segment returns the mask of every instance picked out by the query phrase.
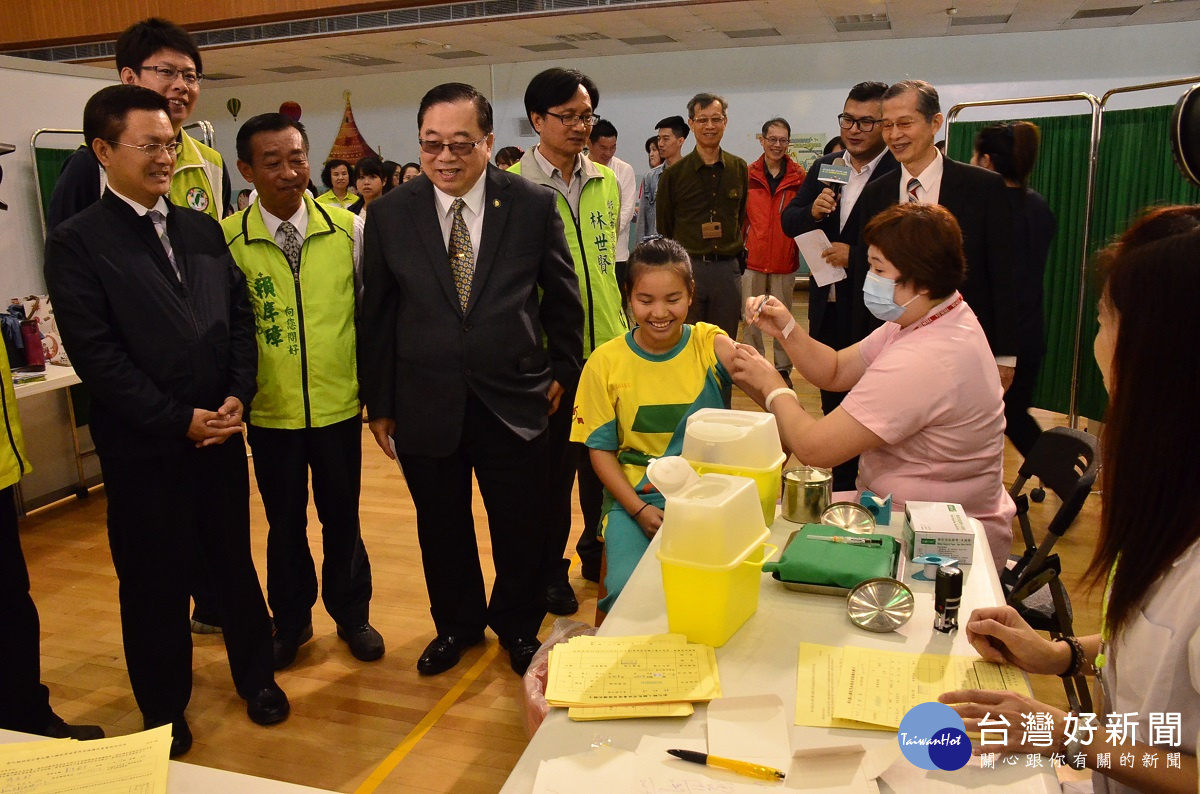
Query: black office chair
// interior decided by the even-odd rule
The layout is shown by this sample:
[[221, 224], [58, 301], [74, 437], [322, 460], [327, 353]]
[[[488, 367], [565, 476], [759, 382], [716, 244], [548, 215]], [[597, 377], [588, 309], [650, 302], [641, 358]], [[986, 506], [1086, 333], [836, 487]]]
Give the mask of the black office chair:
[[[1023, 556], [1010, 558], [1011, 563], [1000, 577], [1008, 604], [1014, 607], [1033, 628], [1047, 632], [1054, 638], [1074, 635], [1070, 600], [1061, 579], [1061, 561], [1051, 550], [1074, 522], [1085, 502], [1099, 471], [1099, 439], [1087, 433], [1057, 426], [1042, 433], [1022, 465], [1009, 492], [1017, 507], [1017, 515], [1026, 548]], [[1047, 526], [1040, 545], [1035, 539], [1029, 516], [1029, 494], [1022, 493], [1027, 481], [1038, 478], [1043, 488], [1052, 491], [1063, 503]], [[1085, 676], [1063, 678], [1068, 701], [1072, 709], [1082, 712], [1094, 711]]]

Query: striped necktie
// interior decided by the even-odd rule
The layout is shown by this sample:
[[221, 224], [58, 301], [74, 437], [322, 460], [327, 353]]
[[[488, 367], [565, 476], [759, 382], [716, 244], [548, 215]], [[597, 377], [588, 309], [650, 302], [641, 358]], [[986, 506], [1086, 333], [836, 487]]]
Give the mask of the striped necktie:
[[919, 203], [918, 190], [921, 186], [920, 180], [916, 177], [912, 177], [907, 184], [908, 202], [911, 203]]
[[166, 216], [156, 209], [152, 209], [147, 212], [153, 223], [160, 242], [177, 277], [182, 282], [182, 276], [175, 259], [171, 243], [167, 233]]
[[465, 203], [462, 198], [456, 198], [451, 207], [454, 216], [449, 243], [449, 262], [459, 298], [461, 308], [465, 312], [468, 302], [474, 273], [474, 254], [470, 236], [462, 214]]

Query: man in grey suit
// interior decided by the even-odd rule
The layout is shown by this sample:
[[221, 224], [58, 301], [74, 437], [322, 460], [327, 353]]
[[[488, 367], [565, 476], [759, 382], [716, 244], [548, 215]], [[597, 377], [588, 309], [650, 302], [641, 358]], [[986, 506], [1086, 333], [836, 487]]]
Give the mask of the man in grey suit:
[[[418, 660], [417, 670], [429, 676], [456, 666], [464, 650], [483, 641], [483, 628], [491, 626], [508, 652], [513, 670], [522, 675], [538, 646], [537, 633], [544, 615], [539, 570], [546, 534], [542, 511], [547, 460], [547, 417], [557, 409], [563, 389], [576, 383], [581, 369], [583, 312], [577, 280], [552, 191], [488, 165], [493, 143], [491, 105], [474, 87], [452, 82], [432, 88], [423, 98], [417, 116], [423, 175], [391, 191], [368, 214], [364, 237], [364, 294], [359, 339], [361, 390], [375, 440], [389, 457], [399, 460], [417, 511], [417, 532], [437, 635]], [[477, 479], [487, 512], [496, 577], [490, 600], [486, 596], [472, 517], [472, 473]]]

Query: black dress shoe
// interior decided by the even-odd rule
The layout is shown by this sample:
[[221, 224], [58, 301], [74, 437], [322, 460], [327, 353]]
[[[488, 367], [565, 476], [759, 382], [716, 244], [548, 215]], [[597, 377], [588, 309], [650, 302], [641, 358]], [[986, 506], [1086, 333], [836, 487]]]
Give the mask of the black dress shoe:
[[290, 631], [276, 630], [273, 639], [273, 651], [274, 667], [276, 671], [286, 668], [295, 661], [299, 647], [313, 637], [313, 628], [310, 622], [298, 631]]
[[383, 656], [385, 651], [384, 641], [380, 633], [368, 623], [355, 628], [349, 628], [338, 625], [336, 635], [347, 643], [352, 654], [357, 659], [364, 662], [375, 661]]
[[547, 611], [553, 614], [562, 616], [574, 614], [578, 611], [579, 607], [576, 596], [568, 581], [564, 578], [551, 583], [546, 588], [544, 594], [544, 605]]
[[419, 673], [423, 675], [434, 675], [447, 671], [457, 664], [465, 650], [483, 641], [483, 634], [470, 637], [465, 637], [453, 635], [440, 635], [430, 642], [419, 659], [416, 666]]
[[[177, 758], [187, 753], [191, 748], [193, 741], [192, 734], [185, 718], [181, 716], [170, 723], [172, 736], [169, 754], [170, 758]], [[147, 730], [169, 723], [163, 722], [146, 722], [143, 727]]]
[[83, 741], [101, 739], [105, 737], [103, 730], [98, 725], [75, 725], [69, 724], [56, 714], [51, 712], [48, 724], [40, 734], [47, 737], [61, 739], [68, 738]]
[[531, 663], [533, 657], [542, 644], [536, 637], [519, 637], [501, 641], [502, 646], [506, 648], [510, 655], [510, 663], [513, 670], [519, 675], [523, 676]]
[[286, 695], [279, 686], [273, 683], [247, 699], [247, 714], [252, 721], [260, 725], [268, 725], [280, 722], [286, 719], [290, 711], [290, 706]]

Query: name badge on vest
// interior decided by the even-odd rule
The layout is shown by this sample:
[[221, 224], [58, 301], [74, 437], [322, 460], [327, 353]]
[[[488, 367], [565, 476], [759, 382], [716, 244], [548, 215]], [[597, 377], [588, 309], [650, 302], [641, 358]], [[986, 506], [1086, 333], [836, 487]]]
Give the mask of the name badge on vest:
[[703, 239], [719, 239], [723, 236], [722, 231], [722, 223], [714, 221], [702, 224], [701, 229]]

